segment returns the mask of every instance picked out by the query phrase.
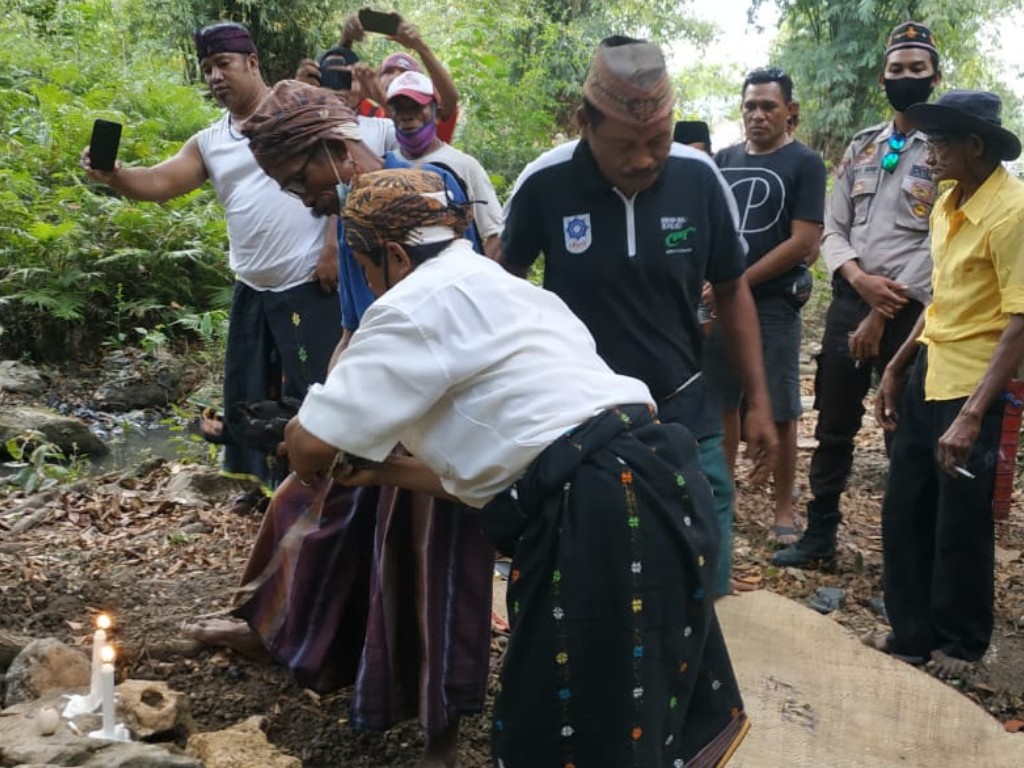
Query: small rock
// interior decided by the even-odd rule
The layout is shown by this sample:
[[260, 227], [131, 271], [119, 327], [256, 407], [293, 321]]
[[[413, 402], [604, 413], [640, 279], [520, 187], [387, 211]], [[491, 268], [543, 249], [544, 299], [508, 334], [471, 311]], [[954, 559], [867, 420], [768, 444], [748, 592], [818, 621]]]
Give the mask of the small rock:
[[91, 680], [91, 661], [83, 652], [73, 649], [53, 638], [32, 640], [14, 659], [6, 675], [6, 706], [37, 699], [51, 691], [65, 692], [89, 688]]
[[262, 768], [302, 768], [302, 762], [297, 758], [286, 755], [270, 744], [260, 727], [262, 718], [254, 717], [221, 731], [193, 735], [188, 741], [187, 754], [196, 757], [202, 761], [205, 768], [251, 768], [256, 765]]
[[12, 360], [0, 361], [0, 389], [10, 392], [33, 393], [41, 392], [46, 385], [41, 375], [37, 369], [20, 361]]
[[15, 407], [0, 412], [0, 448], [8, 440], [24, 435], [28, 431], [37, 431], [43, 434], [47, 441], [59, 447], [64, 454], [69, 457], [75, 453], [93, 456], [102, 456], [108, 452], [107, 446], [93, 434], [85, 423], [77, 418], [67, 417], [45, 409], [30, 407]]
[[208, 501], [218, 502], [234, 495], [257, 489], [259, 485], [255, 482], [226, 476], [212, 468], [202, 468], [180, 472], [172, 476], [165, 489], [165, 495], [171, 498], [183, 498], [187, 500]]
[[143, 680], [126, 680], [116, 687], [118, 698], [117, 707], [119, 716], [132, 733], [133, 737], [139, 739], [146, 739], [159, 734], [174, 734], [188, 737], [194, 730], [194, 724], [191, 717], [188, 699], [183, 693], [171, 690], [166, 682]]
[[124, 412], [135, 409], [162, 408], [181, 399], [184, 394], [184, 375], [186, 367], [184, 362], [161, 354], [143, 359], [125, 360], [123, 355], [114, 354], [104, 361], [104, 366], [110, 373], [110, 378], [99, 386], [93, 397], [95, 408], [106, 411]]

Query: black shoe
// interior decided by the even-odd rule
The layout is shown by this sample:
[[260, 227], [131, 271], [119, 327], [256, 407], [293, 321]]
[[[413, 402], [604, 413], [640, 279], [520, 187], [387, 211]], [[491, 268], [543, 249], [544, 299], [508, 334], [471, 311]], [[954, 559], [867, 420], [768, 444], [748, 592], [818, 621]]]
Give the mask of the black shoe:
[[836, 555], [835, 536], [829, 537], [815, 536], [809, 529], [801, 540], [792, 545], [773, 554], [771, 558], [771, 563], [776, 566], [805, 568], [817, 564], [824, 566], [831, 566], [835, 564]]
[[817, 564], [827, 568], [834, 566], [836, 557], [836, 534], [841, 517], [837, 507], [830, 503], [823, 511], [821, 503], [813, 499], [808, 505], [808, 527], [803, 537], [796, 543], [775, 553], [771, 558], [771, 563], [777, 566], [802, 568]]

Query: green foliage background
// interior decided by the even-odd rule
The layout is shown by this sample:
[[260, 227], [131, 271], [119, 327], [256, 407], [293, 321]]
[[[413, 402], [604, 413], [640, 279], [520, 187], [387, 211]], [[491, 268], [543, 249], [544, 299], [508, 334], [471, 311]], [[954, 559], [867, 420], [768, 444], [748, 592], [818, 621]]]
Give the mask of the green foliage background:
[[[318, 0], [8, 0], [0, 28], [0, 354], [57, 360], [91, 355], [105, 343], [124, 343], [129, 327], [190, 328], [186, 320], [226, 305], [231, 277], [225, 265], [226, 236], [221, 211], [209, 187], [163, 205], [131, 202], [88, 180], [77, 164], [95, 118], [101, 117], [125, 124], [119, 156], [125, 164], [152, 165], [172, 155], [188, 137], [214, 120], [218, 113], [198, 79], [190, 31], [220, 18], [242, 21], [253, 30], [269, 82], [291, 74], [299, 60], [334, 43], [344, 17], [365, 3]], [[457, 144], [478, 156], [501, 191], [558, 130], [571, 133], [580, 84], [593, 45], [612, 30], [668, 38], [708, 39], [709, 26], [689, 21], [681, 4], [669, 0], [597, 2], [542, 0], [420, 2], [397, 9], [415, 22], [452, 73], [464, 96]], [[358, 46], [363, 57], [376, 62], [394, 45], [378, 37]]]
[[[950, 88], [972, 88], [996, 91], [1004, 100], [1004, 123], [1018, 132], [1024, 124], [1020, 102], [994, 70], [988, 51], [999, 45], [998, 25], [1013, 10], [1021, 10], [1021, 0], [751, 0], [751, 19], [759, 6], [773, 2], [781, 13], [781, 30], [772, 62], [785, 67], [794, 79], [796, 93], [801, 103], [801, 139], [823, 152], [827, 160], [837, 159], [856, 130], [879, 122], [890, 110], [876, 78], [882, 69], [884, 46], [889, 31], [897, 24], [911, 18], [931, 25], [941, 57], [943, 77], [939, 90]], [[987, 39], [988, 29], [997, 35], [996, 39]]]
[[78, 153], [88, 142], [93, 119], [101, 117], [127, 124], [119, 157], [129, 164], [153, 164], [173, 153], [193, 133], [217, 115], [196, 87], [182, 81], [180, 59], [161, 44], [144, 3], [72, 2], [15, 2], [14, 10], [0, 18], [0, 218], [0, 345], [5, 353], [47, 359], [85, 356], [126, 325], [174, 320], [176, 307], [207, 307], [230, 281], [224, 262], [224, 228], [213, 193], [206, 188], [162, 207], [127, 201], [90, 182], [78, 166]]
[[[191, 134], [211, 123], [219, 113], [198, 77], [190, 31], [219, 19], [241, 20], [253, 29], [268, 82], [291, 75], [298, 61], [335, 43], [343, 19], [366, 2], [354, 0], [7, 0], [0, 22], [0, 354], [54, 360], [87, 357], [106, 343], [124, 344], [128, 329], [160, 328], [168, 332], [195, 333], [197, 318], [222, 317], [230, 292], [223, 215], [209, 186], [164, 205], [131, 202], [88, 180], [77, 164], [95, 118], [102, 117], [125, 124], [119, 158], [129, 165], [152, 165], [172, 155]], [[594, 44], [612, 32], [649, 37], [669, 46], [681, 40], [706, 45], [716, 30], [693, 17], [694, 0], [408, 0], [395, 9], [417, 24], [460, 88], [462, 116], [454, 143], [479, 158], [502, 195], [522, 168], [561, 133], [572, 137], [582, 81]], [[802, 138], [828, 155], [838, 153], [854, 130], [877, 120], [886, 110], [875, 81], [881, 44], [890, 26], [909, 15], [932, 22], [944, 51], [947, 83], [1001, 88], [978, 49], [980, 25], [1022, 0], [751, 0], [753, 7], [774, 1], [784, 14], [776, 61], [793, 70], [802, 104]], [[712, 120], [734, 115], [742, 73], [738, 66], [712, 66], [696, 61], [675, 74], [681, 97], [680, 116]], [[374, 34], [356, 48], [368, 61], [377, 62], [396, 45]], [[1020, 126], [1016, 100], [1008, 100], [1009, 124]]]

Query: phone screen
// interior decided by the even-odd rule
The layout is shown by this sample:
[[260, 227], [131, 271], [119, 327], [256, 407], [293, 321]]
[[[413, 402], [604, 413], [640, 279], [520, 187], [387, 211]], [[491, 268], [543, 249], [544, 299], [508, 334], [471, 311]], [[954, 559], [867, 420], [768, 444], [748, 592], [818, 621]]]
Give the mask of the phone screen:
[[114, 170], [122, 129], [122, 124], [101, 119], [97, 119], [94, 123], [90, 144], [90, 166], [96, 170], [110, 171]]
[[352, 89], [352, 72], [349, 70], [342, 70], [323, 68], [322, 67], [320, 81], [322, 87], [334, 90], [349, 91]]
[[363, 8], [358, 12], [358, 16], [360, 23], [364, 30], [386, 35], [396, 35], [400, 20], [399, 14], [378, 12], [368, 8]]

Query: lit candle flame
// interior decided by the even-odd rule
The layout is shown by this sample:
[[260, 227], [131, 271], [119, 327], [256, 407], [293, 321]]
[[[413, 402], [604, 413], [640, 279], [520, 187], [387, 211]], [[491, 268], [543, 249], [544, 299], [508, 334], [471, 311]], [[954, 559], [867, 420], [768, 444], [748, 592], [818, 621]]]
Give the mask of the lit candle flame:
[[96, 619], [96, 625], [99, 629], [106, 630], [110, 628], [112, 623], [111, 618], [106, 614], [99, 614]]
[[113, 663], [116, 654], [113, 645], [105, 645], [101, 651], [101, 658], [103, 663], [108, 664]]

